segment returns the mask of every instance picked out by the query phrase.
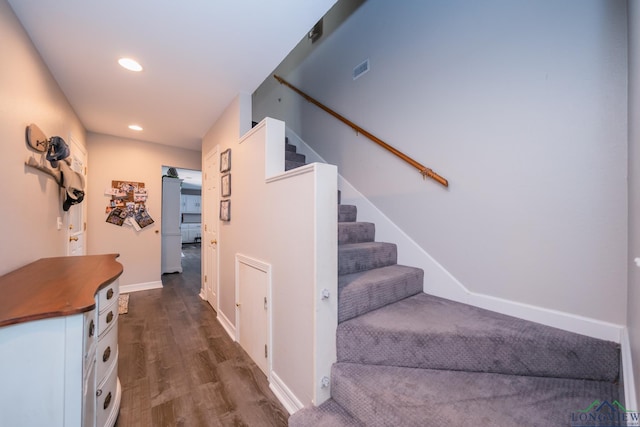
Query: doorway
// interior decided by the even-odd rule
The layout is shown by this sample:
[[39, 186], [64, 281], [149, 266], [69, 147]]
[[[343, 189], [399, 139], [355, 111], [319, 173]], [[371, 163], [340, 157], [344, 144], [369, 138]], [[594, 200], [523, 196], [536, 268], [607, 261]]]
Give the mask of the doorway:
[[[173, 208], [177, 215], [177, 223], [176, 232], [176, 236], [167, 236], [172, 239], [165, 239], [164, 233], [162, 242], [163, 248], [163, 253], [168, 252], [164, 249], [166, 245], [173, 245], [177, 246], [175, 249], [183, 261], [185, 257], [185, 249], [188, 249], [188, 254], [191, 261], [197, 256], [198, 265], [200, 264], [201, 254], [200, 248], [202, 239], [202, 234], [201, 230], [202, 224], [201, 218], [202, 210], [202, 172], [198, 170], [180, 168], [169, 166], [162, 166], [162, 176], [177, 176], [179, 184], [177, 189], [178, 193], [172, 196], [171, 198], [175, 204]], [[163, 210], [166, 201], [163, 193]]]
[[203, 299], [207, 300], [214, 310], [218, 311], [218, 221], [219, 190], [218, 188], [219, 178], [219, 152], [218, 145], [206, 154], [204, 161], [203, 188], [204, 187], [203, 195], [206, 205], [203, 211], [203, 236], [204, 240], [203, 247], [203, 275], [201, 295]]
[[[66, 225], [68, 233], [68, 238], [67, 255], [72, 256], [86, 255], [86, 246], [85, 242], [86, 228], [85, 214], [86, 210], [86, 202], [70, 206], [67, 215], [67, 221]], [[75, 172], [81, 175], [86, 187], [86, 150], [70, 135], [71, 156], [70, 154], [70, 169]]]

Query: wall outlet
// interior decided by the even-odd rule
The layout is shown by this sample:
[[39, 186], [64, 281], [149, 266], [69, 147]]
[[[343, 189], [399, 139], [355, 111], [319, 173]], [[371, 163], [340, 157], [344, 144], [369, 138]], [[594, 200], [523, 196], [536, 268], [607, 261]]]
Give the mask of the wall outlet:
[[61, 230], [62, 228], [63, 222], [62, 224], [62, 219], [61, 217], [57, 217], [57, 230]]

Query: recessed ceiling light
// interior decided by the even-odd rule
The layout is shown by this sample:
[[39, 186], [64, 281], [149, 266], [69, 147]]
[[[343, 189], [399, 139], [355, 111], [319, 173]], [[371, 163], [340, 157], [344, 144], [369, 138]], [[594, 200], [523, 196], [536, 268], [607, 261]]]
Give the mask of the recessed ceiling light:
[[128, 70], [138, 72], [143, 70], [142, 66], [136, 61], [132, 59], [128, 58], [121, 58], [117, 61], [122, 67]]
[[129, 129], [136, 131], [141, 131], [144, 129], [141, 126], [137, 125], [128, 125]]

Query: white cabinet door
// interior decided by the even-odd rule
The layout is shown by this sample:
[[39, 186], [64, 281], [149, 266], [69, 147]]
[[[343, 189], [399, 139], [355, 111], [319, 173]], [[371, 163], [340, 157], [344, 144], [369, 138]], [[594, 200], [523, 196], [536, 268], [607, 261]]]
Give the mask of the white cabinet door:
[[181, 201], [180, 210], [182, 213], [187, 212], [187, 203], [188, 195], [182, 194], [181, 194]]
[[185, 212], [190, 213], [201, 213], [201, 196], [199, 195], [185, 195], [186, 201], [186, 205]]

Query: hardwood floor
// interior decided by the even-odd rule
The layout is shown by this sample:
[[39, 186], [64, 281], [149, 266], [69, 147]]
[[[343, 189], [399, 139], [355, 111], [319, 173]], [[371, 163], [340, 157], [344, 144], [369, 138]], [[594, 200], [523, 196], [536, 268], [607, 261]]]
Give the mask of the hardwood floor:
[[288, 414], [269, 389], [266, 377], [238, 344], [233, 342], [217, 321], [215, 312], [208, 303], [199, 298], [200, 284], [200, 245], [184, 245], [183, 274], [162, 275], [163, 289], [130, 293], [129, 312], [119, 317], [119, 376], [123, 389], [121, 407], [116, 427], [213, 426], [287, 426]]

